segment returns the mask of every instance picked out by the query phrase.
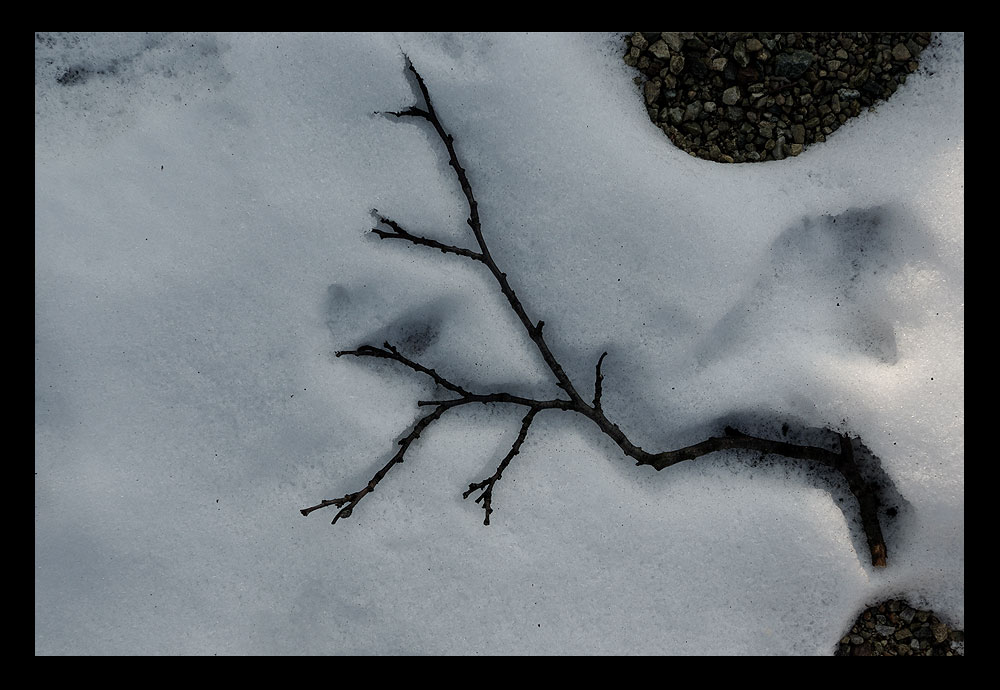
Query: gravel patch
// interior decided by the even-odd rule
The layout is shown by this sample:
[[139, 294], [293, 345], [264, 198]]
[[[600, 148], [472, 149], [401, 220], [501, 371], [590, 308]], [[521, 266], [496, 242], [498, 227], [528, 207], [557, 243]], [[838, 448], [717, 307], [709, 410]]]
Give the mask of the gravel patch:
[[904, 600], [889, 600], [864, 610], [840, 640], [834, 656], [964, 656], [964, 631], [953, 629], [941, 621], [932, 611], [915, 609]]
[[812, 144], [823, 142], [849, 119], [891, 96], [919, 66], [919, 54], [931, 42], [931, 33], [843, 33], [636, 32], [626, 36], [624, 61], [641, 73], [636, 79], [651, 119], [680, 148], [697, 157], [719, 162], [763, 162], [798, 155]]

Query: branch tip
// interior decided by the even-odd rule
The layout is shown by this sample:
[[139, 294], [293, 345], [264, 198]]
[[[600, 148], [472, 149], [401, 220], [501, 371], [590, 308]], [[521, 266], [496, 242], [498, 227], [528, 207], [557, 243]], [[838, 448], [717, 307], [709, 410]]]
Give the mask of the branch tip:
[[593, 402], [593, 406], [595, 410], [600, 411], [601, 407], [602, 388], [602, 384], [604, 377], [601, 369], [602, 363], [608, 352], [605, 351], [600, 357], [596, 366], [595, 389], [595, 394]]

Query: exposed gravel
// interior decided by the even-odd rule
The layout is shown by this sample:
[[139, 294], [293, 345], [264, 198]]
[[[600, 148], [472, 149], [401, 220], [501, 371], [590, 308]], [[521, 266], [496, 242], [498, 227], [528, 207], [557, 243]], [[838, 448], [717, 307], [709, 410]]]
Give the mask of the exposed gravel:
[[642, 74], [636, 78], [652, 121], [680, 148], [698, 157], [720, 162], [758, 162], [796, 156], [813, 143], [825, 141], [839, 126], [871, 105], [889, 98], [917, 67], [920, 53], [931, 41], [931, 33], [842, 33], [636, 32], [626, 36], [624, 61]]
[[903, 600], [889, 600], [865, 610], [839, 642], [835, 656], [964, 656], [964, 631], [952, 629], [944, 623], [931, 611], [916, 609]]

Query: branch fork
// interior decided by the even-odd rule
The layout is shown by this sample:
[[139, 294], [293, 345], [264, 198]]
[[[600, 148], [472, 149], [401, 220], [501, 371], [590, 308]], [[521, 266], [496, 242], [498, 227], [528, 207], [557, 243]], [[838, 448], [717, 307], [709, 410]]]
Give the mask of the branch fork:
[[400, 440], [398, 450], [361, 490], [336, 499], [328, 499], [300, 511], [304, 515], [331, 506], [339, 508], [332, 522], [349, 517], [360, 501], [373, 492], [392, 467], [403, 462], [405, 453], [427, 428], [451, 409], [472, 403], [521, 405], [527, 408], [517, 437], [493, 474], [469, 486], [462, 495], [464, 500], [479, 491], [476, 501], [485, 511], [484, 525], [490, 525], [494, 489], [515, 456], [519, 453], [537, 413], [547, 409], [576, 412], [590, 419], [639, 465], [648, 465], [659, 471], [676, 464], [716, 452], [733, 449], [755, 450], [763, 453], [814, 462], [834, 469], [844, 476], [851, 492], [858, 499], [862, 524], [869, 546], [872, 564], [881, 567], [886, 565], [887, 552], [878, 517], [881, 505], [877, 488], [863, 478], [854, 456], [852, 439], [840, 435], [840, 452], [751, 436], [730, 427], [725, 428], [723, 434], [684, 448], [652, 454], [631, 442], [619, 426], [606, 417], [601, 404], [604, 378], [601, 365], [609, 353], [603, 352], [596, 362], [593, 398], [591, 404], [585, 401], [546, 343], [543, 333], [544, 321], [532, 319], [492, 257], [483, 234], [477, 204], [470, 181], [458, 158], [453, 137], [445, 129], [436, 112], [424, 80], [406, 56], [406, 66], [415, 81], [424, 103], [386, 114], [401, 118], [410, 117], [425, 120], [431, 124], [444, 146], [469, 208], [468, 225], [479, 250], [468, 249], [411, 233], [398, 222], [372, 209], [380, 226], [370, 230], [382, 240], [400, 240], [479, 262], [490, 271], [565, 397], [542, 400], [522, 397], [503, 392], [476, 393], [402, 354], [387, 341], [380, 347], [364, 344], [355, 349], [336, 352], [336, 356], [370, 357], [391, 360], [432, 379], [436, 385], [456, 395], [451, 398], [418, 401], [417, 406], [433, 408], [417, 420]]

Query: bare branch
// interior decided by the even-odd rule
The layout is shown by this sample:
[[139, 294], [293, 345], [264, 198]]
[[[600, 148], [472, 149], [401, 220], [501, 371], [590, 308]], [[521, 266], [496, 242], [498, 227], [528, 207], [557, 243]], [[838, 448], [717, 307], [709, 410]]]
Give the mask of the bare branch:
[[533, 321], [491, 255], [483, 235], [477, 204], [467, 173], [460, 163], [452, 137], [444, 128], [435, 110], [423, 79], [406, 56], [406, 66], [413, 75], [426, 107], [414, 106], [389, 114], [398, 117], [413, 117], [425, 120], [433, 126], [443, 144], [469, 206], [468, 223], [480, 248], [478, 252], [409, 233], [397, 222], [373, 211], [389, 230], [371, 229], [382, 239], [400, 239], [479, 261], [489, 269], [514, 312], [568, 399], [537, 400], [502, 392], [475, 394], [446, 379], [436, 372], [402, 355], [387, 342], [382, 349], [365, 344], [355, 350], [337, 352], [336, 356], [348, 355], [391, 359], [432, 378], [435, 383], [459, 396], [451, 399], [418, 401], [417, 406], [433, 406], [433, 411], [417, 421], [401, 441], [397, 454], [359, 491], [300, 510], [303, 515], [331, 505], [341, 508], [332, 521], [349, 516], [359, 501], [372, 492], [391, 467], [402, 461], [406, 451], [423, 430], [449, 409], [473, 403], [522, 405], [528, 408], [517, 437], [493, 475], [470, 485], [463, 498], [477, 491], [485, 512], [484, 524], [489, 525], [493, 489], [514, 456], [519, 453], [535, 415], [543, 409], [556, 409], [578, 413], [590, 419], [638, 465], [649, 465], [658, 471], [687, 460], [691, 460], [716, 452], [735, 449], [750, 450], [817, 463], [836, 470], [846, 479], [851, 492], [858, 499], [862, 524], [875, 566], [885, 567], [887, 551], [878, 518], [880, 502], [877, 486], [864, 479], [856, 461], [851, 438], [840, 435], [840, 452], [818, 447], [754, 437], [726, 426], [724, 434], [681, 449], [652, 454], [633, 443], [618, 425], [607, 418], [601, 404], [603, 379], [602, 364], [607, 352], [601, 355], [596, 365], [593, 404], [587, 404], [576, 390], [569, 377], [547, 345], [543, 336], [544, 321]]
[[398, 116], [417, 116], [431, 123], [449, 154], [449, 163], [454, 170], [467, 201], [469, 209], [468, 225], [472, 230], [481, 251], [479, 260], [487, 266], [497, 281], [504, 295], [543, 357], [543, 359], [555, 376], [559, 387], [566, 391], [572, 400], [582, 405], [586, 404], [576, 390], [563, 369], [550, 350], [542, 335], [542, 321], [535, 323], [527, 314], [522, 304], [509, 284], [506, 273], [502, 272], [492, 258], [483, 234], [477, 203], [467, 174], [458, 157], [454, 144], [454, 138], [445, 129], [434, 108], [426, 85], [408, 57], [404, 56], [408, 70], [413, 74], [426, 105], [426, 110], [414, 106], [394, 114]]
[[418, 401], [417, 406], [426, 406], [443, 404], [460, 405], [475, 403], [487, 404], [491, 403], [510, 404], [546, 409], [556, 409], [578, 411], [572, 401], [562, 399], [540, 400], [518, 396], [502, 392], [485, 394], [469, 394], [459, 399], [455, 399], [436, 401]]
[[887, 550], [878, 516], [881, 505], [877, 492], [871, 484], [863, 479], [855, 457], [852, 440], [845, 434], [840, 436], [841, 452], [837, 469], [844, 475], [851, 491], [858, 500], [862, 524], [869, 545], [873, 566], [882, 567], [887, 566]]
[[453, 405], [441, 404], [434, 411], [418, 420], [407, 435], [399, 441], [400, 448], [396, 453], [372, 478], [364, 488], [357, 492], [348, 494], [341, 498], [321, 501], [319, 504], [300, 510], [301, 514], [305, 516], [314, 511], [332, 505], [341, 508], [330, 524], [335, 524], [339, 519], [349, 517], [352, 513], [354, 508], [365, 496], [374, 491], [377, 485], [395, 464], [402, 463], [406, 452], [414, 441], [419, 438], [423, 430], [436, 420]]
[[840, 447], [839, 453], [820, 447], [787, 443], [748, 435], [726, 426], [724, 436], [711, 438], [691, 446], [650, 456], [637, 462], [638, 465], [649, 464], [659, 471], [674, 464], [719, 451], [735, 449], [759, 451], [763, 453], [816, 462], [838, 471], [847, 481], [849, 489], [858, 501], [862, 527], [868, 542], [872, 564], [877, 567], [885, 567], [887, 562], [887, 550], [878, 517], [880, 502], [876, 488], [863, 479], [855, 458], [852, 440], [846, 435], [839, 435]]
[[661, 453], [651, 456], [651, 460], [643, 461], [636, 463], [652, 465], [658, 471], [683, 461], [692, 459], [714, 452], [731, 449], [752, 450], [794, 458], [815, 461], [836, 469], [841, 458], [837, 453], [819, 447], [800, 445], [749, 436], [730, 427], [726, 427], [725, 436], [710, 438], [697, 444], [676, 450]]
[[430, 114], [426, 111], [415, 106], [412, 106], [402, 111], [389, 111], [384, 114], [386, 114], [398, 117], [404, 117], [409, 116], [420, 117], [429, 120], [431, 119]]
[[422, 245], [438, 249], [444, 253], [452, 253], [482, 262], [484, 258], [482, 254], [457, 246], [444, 244], [439, 241], [411, 234], [405, 230], [396, 222], [377, 213], [377, 210], [373, 209], [380, 221], [391, 228], [391, 232], [372, 227], [371, 232], [377, 235], [382, 239], [403, 239], [415, 244]]
[[471, 395], [465, 389], [439, 375], [434, 369], [430, 369], [401, 355], [395, 347], [385, 342], [382, 349], [367, 345], [362, 345], [356, 350], [335, 352], [336, 357], [347, 355], [362, 357], [368, 357], [383, 358], [397, 361], [414, 370], [429, 375], [439, 385], [460, 395], [465, 396]]
[[495, 473], [481, 482], [470, 484], [468, 490], [463, 493], [463, 499], [467, 499], [474, 491], [481, 491], [480, 496], [476, 499], [476, 503], [482, 502], [485, 513], [484, 525], [490, 525], [490, 515], [493, 511], [491, 506], [493, 487], [500, 480], [504, 471], [514, 456], [520, 453], [520, 448], [526, 437], [529, 428], [539, 408], [531, 407], [523, 419], [521, 429], [510, 450], [500, 463]]

